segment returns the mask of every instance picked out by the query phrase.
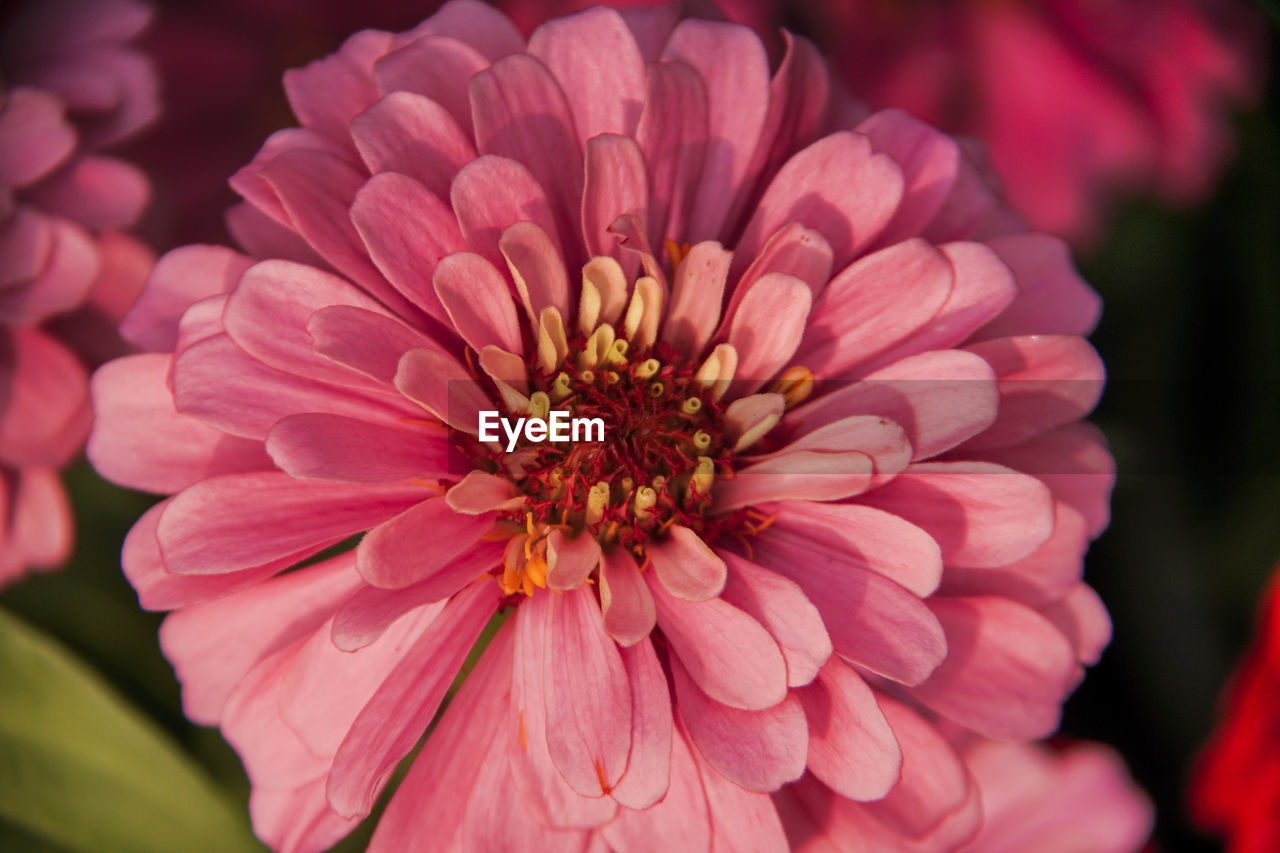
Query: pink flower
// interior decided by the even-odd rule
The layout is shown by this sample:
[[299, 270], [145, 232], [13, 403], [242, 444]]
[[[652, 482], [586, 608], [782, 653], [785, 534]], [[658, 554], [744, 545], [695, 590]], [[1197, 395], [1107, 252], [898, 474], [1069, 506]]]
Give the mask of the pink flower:
[[832, 54], [854, 91], [875, 105], [897, 106], [950, 131], [976, 135], [989, 145], [992, 164], [1006, 182], [1008, 197], [1039, 228], [1083, 242], [1097, 237], [1107, 203], [1123, 193], [1153, 190], [1169, 200], [1184, 203], [1198, 200], [1212, 188], [1232, 146], [1229, 109], [1256, 99], [1263, 78], [1259, 33], [1266, 28], [1241, 5], [1217, 0], [1141, 0], [1123, 3], [1059, 0], [1040, 3], [882, 3], [871, 0], [810, 6], [809, 29], [826, 37], [821, 46]]
[[875, 850], [921, 851], [959, 849], [967, 853], [1079, 853], [1138, 853], [1151, 833], [1154, 815], [1149, 798], [1133, 783], [1121, 758], [1107, 747], [1092, 743], [1074, 743], [1059, 752], [1028, 743], [1001, 742], [965, 734], [953, 736], [958, 764], [933, 777], [935, 787], [948, 771], [964, 774], [974, 795], [956, 807], [932, 832], [902, 844], [900, 834], [864, 806], [833, 795], [808, 777], [774, 795], [793, 849], [800, 851]]
[[0, 245], [0, 485], [0, 586], [31, 568], [52, 568], [67, 559], [73, 538], [70, 511], [57, 473], [79, 450], [90, 427], [87, 368], [124, 352], [114, 329], [142, 285], [153, 261], [148, 249], [118, 230], [134, 223], [150, 192], [144, 174], [126, 162], [98, 153], [101, 147], [122, 139], [147, 122], [156, 111], [155, 86], [148, 63], [125, 43], [146, 24], [149, 13], [144, 5], [104, 2], [32, 2], [2, 21], [4, 38], [0, 53]]
[[[220, 727], [247, 765], [255, 830], [275, 850], [321, 850], [369, 813], [390, 772], [422, 739], [477, 639], [489, 643], [428, 737], [382, 819], [371, 849], [784, 848], [787, 840], [769, 793], [806, 773], [908, 836], [928, 832], [974, 790], [933, 719], [947, 719], [994, 738], [1037, 739], [1057, 728], [1060, 703], [1110, 636], [1105, 610], [1080, 579], [1080, 555], [1106, 523], [1112, 464], [1098, 433], [1080, 421], [1101, 393], [1102, 364], [1084, 339], [1100, 308], [1058, 239], [1025, 231], [953, 140], [896, 111], [868, 115], [833, 89], [814, 47], [795, 37], [774, 74], [755, 35], [739, 25], [676, 18], [672, 10], [590, 11], [544, 23], [527, 41], [489, 6], [457, 0], [408, 33], [358, 32], [334, 55], [286, 75], [285, 86], [303, 127], [276, 133], [232, 182], [246, 200], [228, 219], [246, 252], [189, 246], [162, 257], [123, 330], [149, 352], [109, 363], [93, 378], [98, 417], [89, 455], [103, 475], [131, 487], [172, 495], [140, 519], [125, 544], [124, 567], [146, 608], [175, 610], [161, 632], [192, 720]], [[479, 440], [481, 411], [542, 419], [560, 408], [606, 423], [606, 441], [567, 445]], [[358, 545], [311, 565], [312, 558], [363, 533]]]

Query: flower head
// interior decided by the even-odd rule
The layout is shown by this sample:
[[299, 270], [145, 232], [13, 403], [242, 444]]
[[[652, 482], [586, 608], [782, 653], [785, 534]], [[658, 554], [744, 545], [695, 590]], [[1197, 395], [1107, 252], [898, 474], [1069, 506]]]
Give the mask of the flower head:
[[[960, 766], [932, 721], [940, 717], [993, 737], [1036, 738], [1056, 728], [1060, 703], [1110, 634], [1105, 611], [1080, 579], [1080, 554], [1106, 523], [1112, 464], [1096, 432], [1078, 422], [1098, 400], [1102, 365], [1082, 337], [1097, 320], [1098, 299], [1076, 275], [1060, 240], [1025, 232], [953, 140], [897, 111], [869, 115], [834, 89], [813, 46], [795, 37], [775, 70], [750, 29], [653, 10], [592, 10], [545, 23], [527, 40], [487, 5], [456, 0], [409, 33], [358, 32], [334, 55], [285, 76], [302, 127], [277, 133], [232, 181], [246, 199], [229, 220], [247, 253], [196, 245], [163, 257], [123, 329], [150, 352], [106, 365], [93, 380], [99, 415], [89, 452], [99, 471], [125, 485], [172, 494], [139, 521], [125, 545], [124, 567], [146, 607], [174, 610], [161, 633], [192, 719], [220, 726], [248, 767], [256, 831], [277, 850], [321, 849], [369, 812], [389, 773], [426, 732], [477, 639], [488, 644], [427, 739], [379, 825], [373, 849], [607, 844], [614, 849], [785, 847], [785, 833], [769, 794], [803, 776], [886, 817], [895, 832], [925, 833], [972, 793], [961, 768], [947, 797], [921, 797], [905, 766]], [[483, 412], [550, 427], [556, 412], [604, 424], [605, 439], [558, 443], [480, 430]], [[360, 533], [354, 549], [284, 573]]]
[[144, 175], [132, 165], [98, 152], [103, 147], [124, 138], [150, 120], [156, 110], [155, 83], [147, 61], [126, 43], [147, 23], [149, 9], [133, 2], [69, 2], [27, 3], [0, 20], [4, 35], [0, 48], [0, 280], [0, 521], [0, 586], [31, 567], [52, 568], [68, 558], [72, 534], [70, 512], [57, 472], [78, 452], [88, 431], [90, 418], [86, 368], [123, 352], [114, 328], [141, 287], [152, 261], [149, 251], [119, 229], [134, 223], [150, 193]]

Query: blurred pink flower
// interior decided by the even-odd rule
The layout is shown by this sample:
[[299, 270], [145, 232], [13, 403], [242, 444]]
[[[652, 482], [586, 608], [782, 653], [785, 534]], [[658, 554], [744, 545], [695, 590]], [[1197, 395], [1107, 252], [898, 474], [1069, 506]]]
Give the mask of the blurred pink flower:
[[[1082, 552], [1106, 524], [1113, 465], [1097, 431], [1080, 422], [1101, 394], [1102, 364], [1085, 340], [1100, 307], [1057, 238], [1026, 232], [954, 141], [897, 111], [870, 115], [835, 90], [813, 45], [793, 36], [775, 73], [750, 29], [653, 10], [592, 10], [545, 23], [527, 40], [493, 8], [458, 0], [408, 33], [359, 32], [334, 55], [285, 75], [285, 88], [303, 127], [277, 132], [231, 183], [247, 199], [228, 215], [244, 251], [192, 245], [163, 256], [122, 330], [148, 352], [105, 365], [92, 382], [98, 418], [88, 452], [102, 474], [127, 486], [172, 495], [141, 518], [126, 541], [123, 566], [146, 608], [175, 610], [161, 632], [192, 720], [221, 727], [250, 772], [254, 828], [276, 850], [322, 850], [368, 813], [390, 772], [421, 739], [486, 625], [492, 639], [423, 746], [381, 821], [371, 849], [658, 849], [784, 849], [786, 841], [769, 793], [806, 772], [908, 836], [926, 832], [974, 794], [932, 715], [997, 738], [1038, 739], [1056, 728], [1061, 702], [1110, 637], [1106, 611], [1080, 579]], [[477, 439], [480, 410], [543, 418], [560, 406], [607, 423], [605, 443], [501, 445]], [[309, 559], [362, 533], [358, 546], [311, 565]], [[929, 774], [898, 780], [907, 761], [940, 770]]]
[[886, 3], [875, 0], [844, 0], [804, 6], [805, 30], [817, 33], [854, 92], [876, 106], [895, 106], [951, 132], [977, 135], [989, 146], [992, 164], [1006, 183], [1008, 198], [1039, 228], [1083, 242], [1098, 236], [1108, 202], [1125, 193], [1151, 190], [1176, 203], [1194, 202], [1211, 190], [1232, 147], [1230, 110], [1258, 97], [1262, 74], [1260, 34], [1266, 26], [1248, 5], [1230, 0], [1051, 0], [1041, 3], [918, 2]]
[[[955, 762], [940, 774], [937, 767], [919, 768], [940, 780], [946, 772], [967, 775], [973, 797], [958, 806], [928, 834], [904, 843], [863, 805], [839, 798], [809, 776], [773, 795], [794, 850], [808, 852], [854, 850], [932, 851], [958, 849], [966, 853], [1136, 853], [1143, 848], [1152, 830], [1154, 815], [1149, 798], [1134, 784], [1121, 758], [1107, 747], [1092, 743], [1073, 743], [1058, 752], [1041, 745], [999, 741], [964, 735], [953, 736]], [[915, 769], [904, 764], [904, 777]]]
[[141, 287], [153, 261], [148, 249], [119, 230], [135, 222], [150, 193], [145, 176], [130, 164], [98, 152], [129, 135], [154, 117], [156, 85], [146, 60], [126, 43], [146, 25], [149, 13], [143, 4], [108, 0], [27, 3], [2, 21], [0, 108], [0, 520], [0, 586], [18, 577], [28, 568], [52, 568], [68, 558], [73, 534], [70, 510], [57, 473], [78, 452], [88, 432], [90, 417], [86, 363], [92, 366], [123, 352], [115, 328]]

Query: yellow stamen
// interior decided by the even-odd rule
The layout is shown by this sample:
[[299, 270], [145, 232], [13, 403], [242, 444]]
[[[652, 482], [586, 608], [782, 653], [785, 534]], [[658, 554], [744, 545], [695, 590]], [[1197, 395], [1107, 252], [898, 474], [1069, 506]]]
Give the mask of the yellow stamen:
[[684, 400], [681, 407], [683, 412], [689, 415], [693, 415], [699, 412], [702, 406], [701, 400], [696, 397], [689, 397]]
[[774, 393], [782, 394], [786, 399], [787, 408], [792, 408], [805, 400], [812, 392], [814, 384], [814, 377], [812, 371], [802, 366], [793, 366], [785, 371], [781, 377], [776, 381], [770, 390]]
[[709, 494], [714, 477], [714, 461], [708, 456], [698, 456], [697, 465], [692, 476], [692, 484], [699, 495], [705, 496]]
[[635, 376], [640, 379], [648, 379], [657, 374], [661, 368], [661, 364], [657, 359], [649, 358], [636, 367], [635, 371]]

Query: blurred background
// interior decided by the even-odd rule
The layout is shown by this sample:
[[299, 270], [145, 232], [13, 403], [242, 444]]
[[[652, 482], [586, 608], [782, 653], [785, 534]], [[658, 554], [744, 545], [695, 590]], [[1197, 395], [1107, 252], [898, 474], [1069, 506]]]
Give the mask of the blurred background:
[[[1095, 418], [1110, 440], [1119, 468], [1111, 526], [1088, 554], [1086, 579], [1099, 591], [1115, 622], [1114, 641], [1066, 708], [1062, 737], [1110, 742], [1122, 753], [1157, 808], [1156, 851], [1210, 851], [1221, 846], [1190, 827], [1183, 792], [1196, 755], [1214, 722], [1218, 696], [1251, 632], [1259, 593], [1280, 556], [1280, 97], [1273, 49], [1264, 92], [1252, 107], [1233, 116], [1236, 150], [1211, 197], [1195, 207], [1179, 209], [1137, 196], [1115, 206], [1092, 247], [1078, 254], [1081, 270], [1107, 302], [1094, 342], [1109, 368], [1109, 387]], [[104, 850], [65, 825], [91, 811], [105, 821], [150, 822], [145, 841], [155, 849], [186, 849], [192, 827], [202, 827], [214, 849], [254, 849], [245, 811], [248, 788], [240, 762], [216, 731], [193, 726], [182, 716], [177, 683], [155, 640], [162, 615], [143, 612], [117, 565], [122, 538], [153, 499], [106, 484], [83, 461], [67, 472], [79, 531], [75, 555], [65, 570], [28, 579], [0, 593], [0, 608], [22, 621], [0, 651], [0, 764], [7, 771], [25, 759], [3, 734], [23, 725], [15, 697], [25, 676], [39, 677], [48, 706], [63, 709], [42, 721], [53, 750], [65, 756], [64, 811], [31, 817], [14, 785], [0, 785], [0, 850]], [[224, 178], [250, 159], [269, 131], [294, 124], [279, 85], [280, 72], [336, 49], [343, 35], [364, 26], [403, 29], [430, 13], [427, 3], [343, 4], [339, 12], [303, 3], [229, 3], [161, 3], [144, 47], [155, 52], [165, 90], [165, 114], [123, 154], [149, 171], [158, 189], [142, 234], [159, 251], [190, 241], [226, 242], [221, 213], [234, 199]], [[14, 643], [35, 644], [38, 670], [18, 672]], [[781, 23], [803, 30], [814, 20], [798, 6], [784, 10]], [[363, 849], [371, 820], [338, 849]], [[101, 769], [113, 762], [125, 767], [123, 780]]]

